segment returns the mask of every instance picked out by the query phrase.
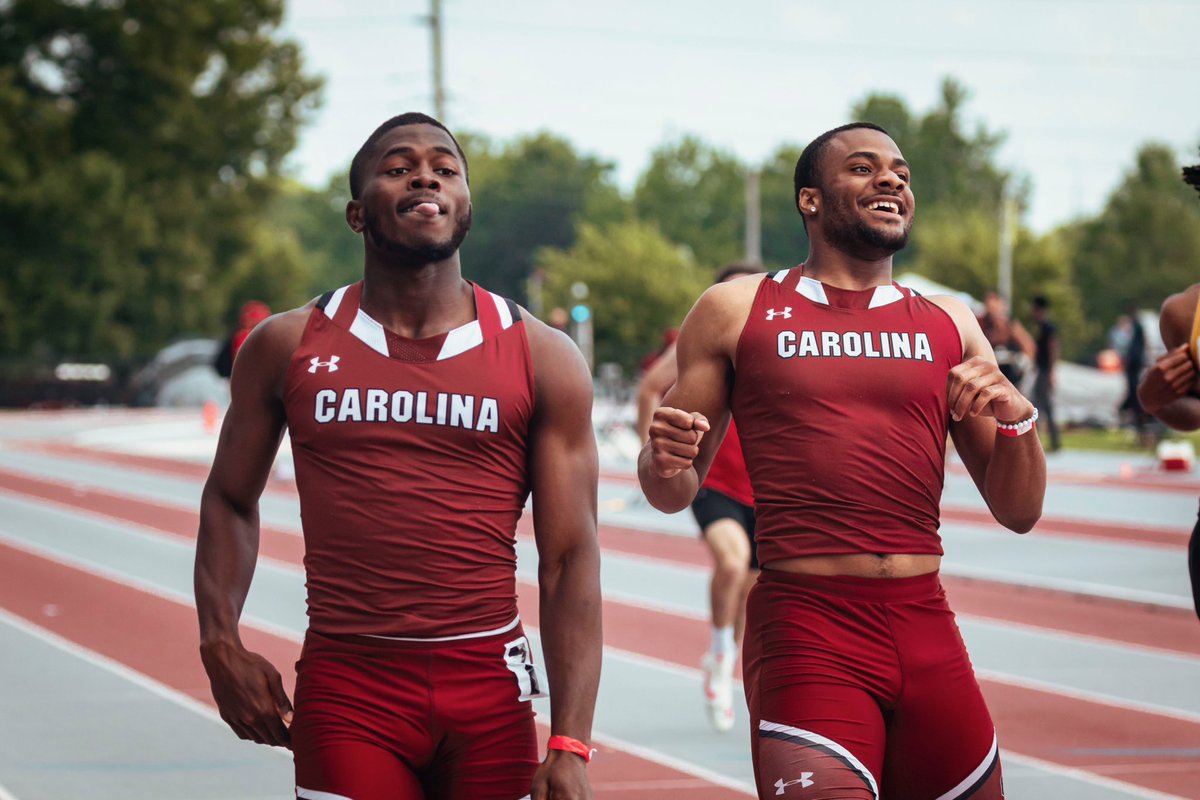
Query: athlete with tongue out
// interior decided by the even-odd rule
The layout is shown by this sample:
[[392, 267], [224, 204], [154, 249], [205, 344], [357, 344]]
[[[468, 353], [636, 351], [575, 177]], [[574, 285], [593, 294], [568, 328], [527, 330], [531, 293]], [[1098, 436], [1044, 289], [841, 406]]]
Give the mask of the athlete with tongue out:
[[[587, 366], [574, 343], [511, 302], [462, 279], [459, 248], [472, 223], [466, 160], [455, 139], [436, 119], [409, 113], [383, 123], [352, 160], [346, 221], [364, 240], [364, 279], [262, 323], [248, 338], [233, 371], [231, 402], [202, 502], [195, 577], [202, 656], [222, 718], [244, 739], [294, 750], [297, 798], [502, 800], [592, 797], [585, 771], [601, 654], [599, 562], [596, 528], [597, 455], [591, 424], [592, 385]], [[291, 435], [304, 531], [309, 624], [297, 670], [294, 710], [275, 667], [242, 645], [237, 628], [257, 558], [259, 498], [285, 425]], [[541, 639], [548, 685], [516, 611], [515, 528], [530, 493], [539, 565]], [[549, 753], [539, 764], [531, 700], [550, 693], [552, 710]]]
[[894, 141], [878, 126], [856, 123], [826, 132], [805, 149], [795, 169], [795, 199], [810, 238], [810, 257], [799, 267], [713, 286], [699, 299], [682, 326], [677, 345], [678, 380], [655, 413], [639, 463], [639, 479], [650, 502], [669, 513], [686, 508], [703, 480], [733, 413], [753, 488], [760, 576], [747, 603], [743, 677], [751, 716], [754, 767], [759, 794], [763, 798], [929, 800], [1003, 798], [996, 735], [939, 580], [939, 508], [948, 433], [997, 521], [1017, 532], [1029, 531], [1040, 516], [1045, 487], [1045, 460], [1033, 426], [1037, 410], [1004, 376], [971, 310], [954, 298], [918, 296], [892, 282], [892, 255], [906, 244], [915, 209], [909, 169]]

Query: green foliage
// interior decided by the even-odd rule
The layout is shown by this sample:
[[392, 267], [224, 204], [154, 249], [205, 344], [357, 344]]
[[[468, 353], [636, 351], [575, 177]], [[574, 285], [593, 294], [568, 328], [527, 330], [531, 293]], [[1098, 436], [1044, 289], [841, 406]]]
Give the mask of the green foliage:
[[622, 364], [627, 374], [634, 374], [641, 356], [659, 345], [665, 327], [678, 326], [696, 299], [712, 281], [712, 276], [695, 265], [689, 254], [663, 236], [654, 226], [638, 222], [621, 222], [602, 227], [586, 224], [580, 227], [577, 241], [568, 249], [547, 248], [539, 252], [536, 263], [544, 273], [546, 307], [569, 307], [575, 303], [570, 290], [575, 282], [584, 282], [590, 290], [586, 302], [593, 308], [595, 363], [610, 361]]
[[296, 46], [272, 38], [282, 16], [282, 0], [211, 0], [184, 4], [137, 0], [120, 3], [82, 3], [65, 0], [11, 0], [0, 6], [0, 258], [7, 267], [0, 275], [0, 297], [23, 313], [9, 316], [0, 331], [0, 355], [13, 356], [32, 352], [107, 357], [145, 356], [181, 332], [220, 333], [229, 312], [252, 292], [275, 305], [293, 301], [304, 268], [299, 249], [265, 222], [264, 205], [275, 190], [280, 163], [295, 144], [297, 128], [315, 101], [318, 83], [303, 74]]
[[714, 267], [739, 260], [744, 256], [745, 204], [745, 169], [733, 156], [708, 146], [693, 136], [686, 136], [680, 142], [660, 147], [652, 155], [649, 167], [639, 180], [634, 193], [634, 207], [639, 220], [656, 224], [665, 236], [690, 248], [698, 262]]
[[1139, 150], [1134, 167], [1115, 190], [1098, 218], [1080, 224], [1075, 234], [1079, 240], [1075, 267], [1087, 317], [1097, 323], [1097, 334], [1103, 332], [1128, 305], [1157, 309], [1164, 298], [1196, 281], [1200, 262], [1200, 208], [1195, 191], [1180, 180], [1180, 167], [1170, 147], [1150, 143]]
[[763, 166], [760, 183], [763, 264], [771, 268], [784, 268], [794, 266], [805, 259], [809, 246], [802, 219], [795, 205], [794, 170], [803, 148], [792, 145], [786, 145], [779, 148]]
[[575, 241], [577, 224], [585, 218], [597, 225], [623, 218], [627, 210], [612, 179], [612, 165], [577, 153], [567, 140], [542, 132], [496, 148], [485, 138], [477, 136], [458, 137], [468, 157], [473, 209], [473, 227], [462, 249], [463, 274], [493, 291], [525, 303], [526, 282], [532, 270], [536, 251], [542, 247], [567, 248]]
[[313, 189], [295, 181], [286, 181], [269, 207], [269, 218], [273, 226], [294, 240], [307, 267], [307, 283], [304, 293], [309, 297], [315, 297], [331, 289], [357, 281], [362, 277], [363, 257], [362, 239], [349, 228], [345, 218], [345, 208], [350, 199], [347, 174], [340, 174], [331, 178], [323, 189]]

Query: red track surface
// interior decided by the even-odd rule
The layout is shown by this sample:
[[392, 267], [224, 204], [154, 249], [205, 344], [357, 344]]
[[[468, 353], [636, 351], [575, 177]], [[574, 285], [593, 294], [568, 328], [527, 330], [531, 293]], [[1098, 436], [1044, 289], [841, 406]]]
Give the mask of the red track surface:
[[[197, 635], [193, 608], [9, 546], [0, 545], [0, 605], [37, 625], [120, 662], [202, 702], [211, 703], [206, 679], [195, 655]], [[1097, 752], [1127, 748], [1183, 751], [1200, 743], [1200, 723], [1066, 696], [987, 679], [983, 683], [1005, 749], [1181, 796], [1199, 797], [1200, 765], [1192, 758], [1166, 756], [1125, 765]], [[1191, 612], [948, 577], [944, 581], [958, 612], [1021, 625], [1032, 625], [1126, 644], [1200, 656], [1200, 631]], [[0, 490], [143, 527], [158, 535], [194, 540], [198, 514], [191, 509], [0, 470]], [[703, 622], [609, 600], [604, 603], [606, 646], [694, 668], [689, 656], [700, 652], [707, 632]], [[629, 798], [660, 796], [675, 788], [698, 800], [730, 796], [732, 791], [612, 748], [605, 748], [591, 769], [598, 796]], [[686, 538], [604, 526], [600, 535], [604, 551], [698, 566], [708, 564], [702, 545]], [[208, 468], [181, 462], [54, 446], [38, 446], [44, 452], [200, 478]], [[298, 642], [246, 627], [244, 640], [283, 670], [290, 685]], [[263, 556], [297, 567], [302, 562], [302, 539], [293, 531], [265, 528], [260, 546]], [[1058, 533], [1147, 541], [1142, 530], [1059, 519], [1050, 526]], [[537, 588], [519, 583], [520, 603], [527, 622], [537, 620]], [[1182, 548], [1182, 542], [1164, 539], [1161, 545]], [[523, 519], [522, 535], [529, 535], [528, 521]]]

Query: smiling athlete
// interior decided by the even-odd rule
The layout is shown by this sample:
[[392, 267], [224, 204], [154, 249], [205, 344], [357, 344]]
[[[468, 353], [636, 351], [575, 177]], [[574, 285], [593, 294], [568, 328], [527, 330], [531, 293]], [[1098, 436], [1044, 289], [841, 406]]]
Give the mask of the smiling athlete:
[[[364, 239], [364, 279], [262, 323], [248, 338], [234, 366], [231, 403], [202, 501], [195, 579], [203, 658], [222, 717], [241, 738], [294, 750], [297, 798], [361, 800], [587, 798], [592, 794], [584, 771], [600, 668], [601, 636], [596, 506], [597, 456], [591, 425], [592, 384], [586, 364], [573, 342], [507, 300], [462, 279], [459, 248], [472, 223], [466, 159], [453, 136], [431, 117], [410, 112], [387, 121], [372, 134], [352, 161], [347, 224]], [[291, 435], [304, 530], [309, 626], [298, 666], [294, 713], [276, 668], [241, 644], [237, 629], [258, 554], [258, 502], [285, 425]], [[548, 691], [516, 611], [515, 527], [531, 491], [539, 567], [541, 633], [552, 706], [550, 752], [539, 766], [531, 699]]]
[[906, 244], [915, 213], [909, 168], [894, 141], [878, 126], [856, 123], [824, 133], [805, 149], [795, 169], [795, 199], [811, 241], [810, 257], [799, 267], [710, 287], [682, 325], [677, 347], [678, 379], [655, 414], [638, 465], [643, 491], [654, 506], [669, 513], [687, 507], [708, 470], [732, 412], [750, 473], [757, 516], [756, 538], [762, 573], [749, 598], [743, 660], [758, 791], [762, 798], [932, 800], [1003, 798], [996, 734], [937, 575], [942, 551], [938, 530], [947, 432], [998, 522], [1025, 533], [1039, 520], [1045, 488], [1045, 461], [1034, 427], [1036, 409], [1003, 375], [973, 313], [956, 298], [919, 296], [892, 281], [892, 255]]

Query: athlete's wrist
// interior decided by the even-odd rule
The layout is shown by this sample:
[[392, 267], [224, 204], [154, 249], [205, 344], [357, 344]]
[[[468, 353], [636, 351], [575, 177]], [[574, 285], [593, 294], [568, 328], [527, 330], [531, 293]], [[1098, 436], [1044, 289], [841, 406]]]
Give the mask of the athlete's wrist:
[[572, 737], [560, 735], [550, 736], [547, 744], [548, 754], [556, 751], [573, 754], [583, 759], [585, 763], [590, 762], [596, 750], [585, 743]]

